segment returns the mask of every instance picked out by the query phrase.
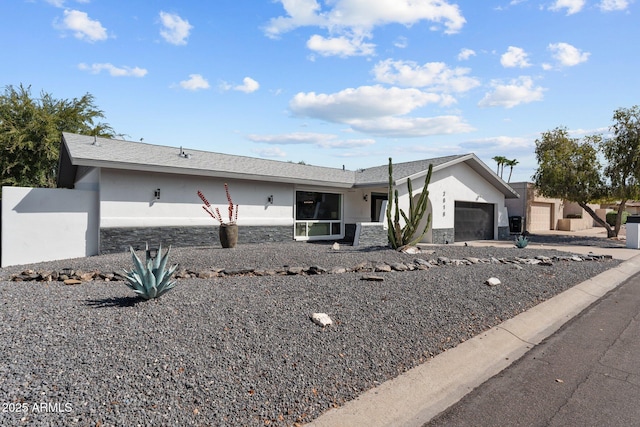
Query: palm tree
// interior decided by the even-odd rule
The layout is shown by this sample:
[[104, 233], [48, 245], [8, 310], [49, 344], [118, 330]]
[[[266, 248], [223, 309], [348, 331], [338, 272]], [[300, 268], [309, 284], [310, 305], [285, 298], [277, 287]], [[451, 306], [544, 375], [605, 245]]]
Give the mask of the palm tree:
[[508, 160], [506, 157], [502, 156], [496, 156], [492, 158], [492, 159], [497, 162], [497, 169], [496, 174], [498, 174], [502, 179], [504, 169], [504, 165]]
[[508, 178], [508, 182], [510, 182], [514, 166], [516, 166], [519, 162], [515, 159], [511, 160], [507, 160], [503, 163], [510, 167], [509, 177]]

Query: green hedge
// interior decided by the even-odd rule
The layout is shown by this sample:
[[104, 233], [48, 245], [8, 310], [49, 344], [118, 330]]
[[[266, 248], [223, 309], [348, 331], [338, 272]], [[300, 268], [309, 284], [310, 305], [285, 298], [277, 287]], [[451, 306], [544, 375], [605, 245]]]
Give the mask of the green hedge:
[[[611, 211], [613, 212], [608, 212], [606, 215], [606, 221], [609, 225], [614, 226], [616, 221], [617, 213], [616, 211]], [[625, 224], [629, 215], [629, 212], [625, 211], [623, 211], [622, 216], [622, 220], [621, 224]]]

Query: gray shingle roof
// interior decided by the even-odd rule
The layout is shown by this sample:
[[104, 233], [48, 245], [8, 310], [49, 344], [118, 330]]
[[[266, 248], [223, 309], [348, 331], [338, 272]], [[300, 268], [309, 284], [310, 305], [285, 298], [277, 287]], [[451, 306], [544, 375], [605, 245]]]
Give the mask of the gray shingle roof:
[[[60, 163], [58, 181], [58, 187], [73, 187], [79, 167], [95, 167], [229, 178], [350, 188], [355, 187], [386, 186], [388, 182], [388, 164], [355, 171], [263, 159], [165, 146], [67, 133], [63, 133], [60, 154]], [[516, 193], [473, 154], [465, 154], [393, 164], [393, 176], [395, 184], [425, 173], [431, 163], [434, 167], [434, 171], [461, 162], [465, 162], [478, 173], [494, 185], [508, 197], [518, 197]]]
[[[353, 187], [355, 171], [315, 166], [241, 156], [188, 149], [184, 149], [185, 156], [180, 156], [181, 148], [148, 144], [144, 143], [80, 135], [63, 132], [63, 145], [66, 146], [71, 166], [88, 166], [121, 169], [165, 172], [194, 175], [234, 178], [241, 174], [244, 179], [334, 186], [343, 187]], [[61, 169], [66, 165], [61, 165]]]
[[[394, 183], [427, 171], [430, 164], [433, 164], [435, 170], [439, 166], [440, 166], [462, 158], [469, 155], [454, 155], [450, 156], [399, 163], [393, 163], [393, 175]], [[383, 165], [360, 170], [356, 175], [356, 185], [364, 186], [371, 185], [387, 185], [388, 181], [388, 165]]]

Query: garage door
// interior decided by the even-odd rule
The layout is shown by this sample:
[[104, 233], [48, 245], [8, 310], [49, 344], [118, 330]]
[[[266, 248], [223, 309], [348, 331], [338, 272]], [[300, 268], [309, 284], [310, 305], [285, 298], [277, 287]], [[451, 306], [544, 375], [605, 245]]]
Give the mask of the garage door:
[[533, 202], [531, 205], [531, 215], [530, 222], [528, 227], [528, 231], [532, 232], [539, 231], [547, 231], [553, 228], [551, 227], [552, 215], [552, 210], [553, 204], [537, 202]]
[[485, 203], [461, 202], [455, 201], [454, 236], [455, 242], [478, 240], [494, 240], [494, 205]]

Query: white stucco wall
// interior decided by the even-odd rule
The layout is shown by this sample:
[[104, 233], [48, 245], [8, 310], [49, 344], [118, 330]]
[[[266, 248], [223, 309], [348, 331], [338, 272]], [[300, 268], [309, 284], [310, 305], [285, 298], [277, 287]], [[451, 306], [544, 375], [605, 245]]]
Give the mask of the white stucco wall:
[[2, 187], [2, 267], [96, 255], [98, 251], [98, 194], [92, 191], [14, 187]]
[[[233, 202], [238, 205], [238, 225], [293, 225], [293, 201], [294, 193], [292, 184], [269, 183], [254, 181], [228, 180], [187, 176], [102, 169], [100, 176], [100, 193], [101, 227], [190, 226], [210, 225], [214, 220], [202, 208], [203, 204], [196, 192], [201, 190], [214, 208], [218, 207], [224, 219], [228, 218], [228, 205], [223, 185], [227, 181]], [[156, 189], [160, 189], [160, 200], [153, 199]], [[268, 202], [269, 196], [273, 196], [273, 204]]]
[[[440, 171], [433, 172], [429, 185], [429, 208], [422, 221], [422, 225], [426, 224], [428, 212], [432, 214], [432, 221], [430, 229], [423, 241], [428, 242], [432, 241], [432, 229], [450, 229], [454, 228], [455, 201], [462, 201], [495, 204], [496, 208], [494, 214], [497, 220], [493, 230], [496, 237], [498, 227], [508, 226], [508, 216], [504, 201], [504, 194], [497, 189], [463, 162]], [[399, 203], [401, 208], [408, 212], [409, 199], [407, 183], [398, 184], [399, 194]], [[424, 185], [426, 176], [412, 179], [413, 192], [416, 201]]]
[[[345, 191], [344, 192], [344, 222], [346, 223], [371, 222], [371, 204], [368, 190], [362, 189], [350, 189]], [[364, 200], [365, 195], [367, 195], [367, 200]]]

